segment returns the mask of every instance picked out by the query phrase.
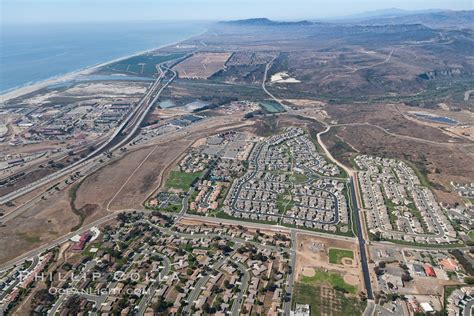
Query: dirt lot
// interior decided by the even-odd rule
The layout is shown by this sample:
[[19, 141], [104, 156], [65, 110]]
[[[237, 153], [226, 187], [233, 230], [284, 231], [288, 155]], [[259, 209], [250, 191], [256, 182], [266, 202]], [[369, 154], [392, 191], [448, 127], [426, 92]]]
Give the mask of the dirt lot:
[[465, 142], [465, 140], [449, 136], [444, 132], [438, 128], [418, 123], [413, 120], [406, 119], [403, 112], [408, 108], [413, 110], [413, 108], [398, 106], [387, 104], [364, 105], [360, 104], [357, 105], [352, 104], [348, 105], [332, 105], [325, 108], [331, 119], [335, 121], [339, 124], [367, 123], [375, 125], [385, 129], [389, 132], [405, 136], [415, 137], [431, 141], [442, 142]]
[[149, 147], [144, 149], [132, 152], [120, 160], [106, 166], [84, 180], [77, 191], [77, 196], [75, 204], [77, 208], [81, 208], [87, 204], [97, 205], [100, 209], [105, 209], [108, 203], [133, 171], [137, 166], [149, 153], [153, 149]]
[[140, 161], [141, 166], [136, 170], [134, 174], [127, 178], [127, 182], [120, 191], [120, 192], [110, 204], [110, 209], [113, 210], [117, 209], [139, 207], [151, 192], [161, 185], [163, 175], [167, 173], [169, 166], [174, 164], [188, 147], [192, 141], [188, 139], [175, 141], [171, 144], [153, 146], [149, 152], [149, 156]]
[[79, 218], [71, 210], [69, 206], [69, 193], [65, 191], [53, 199], [36, 204], [22, 214], [13, 219], [5, 226], [0, 228], [0, 262], [5, 262], [27, 251], [31, 250], [55, 239], [69, 232], [71, 228], [79, 223]]
[[192, 79], [207, 79], [219, 70], [223, 68], [225, 64], [230, 57], [232, 53], [213, 53], [207, 52], [205, 53], [199, 53], [194, 55], [182, 62], [177, 65], [174, 69], [178, 71], [178, 73], [181, 78]]
[[[354, 242], [313, 236], [300, 233], [297, 233], [297, 255], [295, 271], [295, 280], [299, 281], [302, 275], [309, 276], [314, 275], [314, 268], [321, 268], [326, 270], [340, 273], [343, 277], [345, 282], [349, 284], [357, 287], [359, 291], [363, 290], [363, 279], [359, 267], [358, 250], [357, 246]], [[354, 251], [354, 261], [343, 264], [329, 264], [328, 250], [331, 248], [348, 249]]]

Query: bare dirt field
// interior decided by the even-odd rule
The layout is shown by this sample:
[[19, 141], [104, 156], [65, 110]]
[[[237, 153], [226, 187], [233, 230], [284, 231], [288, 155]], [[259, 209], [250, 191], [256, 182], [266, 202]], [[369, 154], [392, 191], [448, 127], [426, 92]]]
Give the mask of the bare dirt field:
[[463, 137], [471, 141], [472, 142], [474, 142], [474, 125], [461, 125], [463, 126], [458, 126], [450, 127], [446, 128], [446, 131], [455, 135], [459, 137]]
[[0, 228], [0, 262], [5, 262], [23, 253], [38, 247], [59, 237], [69, 232], [71, 228], [79, 223], [79, 218], [71, 210], [69, 204], [69, 192], [64, 191], [54, 199], [38, 203]]
[[65, 96], [80, 96], [87, 95], [85, 96], [110, 97], [115, 97], [135, 95], [141, 95], [146, 92], [147, 86], [148, 88], [148, 83], [126, 82], [99, 82], [95, 83], [82, 83], [75, 86], [67, 90], [62, 94]]
[[[297, 254], [295, 272], [295, 280], [300, 280], [301, 276], [313, 276], [315, 272], [314, 268], [321, 268], [326, 270], [340, 273], [348, 284], [356, 286], [359, 290], [363, 290], [362, 277], [360, 270], [358, 267], [358, 249], [355, 242], [336, 239], [332, 239], [297, 233]], [[347, 264], [333, 264], [329, 263], [329, 259], [328, 252], [330, 248], [348, 249], [353, 251], [355, 260]]]
[[177, 65], [174, 69], [178, 71], [180, 77], [188, 79], [207, 79], [219, 70], [223, 68], [225, 64], [230, 57], [232, 53], [215, 53], [208, 52], [204, 53], [200, 53], [196, 54], [185, 60]]
[[151, 151], [149, 151], [149, 155], [140, 161], [137, 161], [140, 165], [139, 169], [135, 169], [133, 174], [129, 174], [128, 181], [122, 188], [114, 200], [112, 200], [109, 206], [111, 210], [139, 207], [151, 192], [161, 184], [163, 175], [168, 169], [172, 165], [181, 157], [183, 153], [188, 147], [193, 140], [183, 139], [172, 142], [171, 144], [158, 145], [151, 147]]
[[285, 99], [285, 100], [293, 105], [304, 108], [308, 107], [312, 108], [317, 107], [323, 107], [327, 105], [327, 103], [322, 101], [309, 99]]
[[97, 205], [100, 209], [105, 209], [108, 202], [126, 181], [130, 174], [137, 166], [150, 152], [153, 148], [145, 148], [130, 153], [123, 158], [110, 164], [96, 172], [84, 180], [77, 191], [75, 204], [77, 208], [81, 208], [88, 204]]
[[442, 142], [465, 142], [465, 140], [448, 135], [438, 128], [431, 126], [422, 124], [406, 118], [404, 112], [406, 108], [413, 109], [409, 107], [396, 106], [391, 104], [381, 104], [367, 105], [359, 104], [357, 105], [352, 104], [348, 105], [333, 105], [326, 108], [328, 115], [339, 124], [369, 123], [380, 127], [391, 133], [397, 134], [405, 136], [415, 137], [431, 141]]

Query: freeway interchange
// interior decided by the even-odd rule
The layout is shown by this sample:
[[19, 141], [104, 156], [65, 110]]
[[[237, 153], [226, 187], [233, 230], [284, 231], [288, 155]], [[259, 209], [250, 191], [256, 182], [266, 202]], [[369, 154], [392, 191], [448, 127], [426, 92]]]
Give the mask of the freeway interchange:
[[[96, 162], [102, 154], [119, 148], [135, 137], [137, 131], [139, 130], [142, 123], [149, 111], [159, 97], [162, 92], [176, 77], [176, 73], [162, 64], [158, 65], [160, 72], [158, 77], [153, 83], [139, 102], [106, 140], [85, 157], [59, 171], [40, 179], [6, 195], [0, 197], [0, 205], [16, 199], [46, 185], [51, 182], [67, 176], [75, 172], [79, 172], [90, 164]], [[167, 72], [171, 72], [173, 76], [164, 82]]]

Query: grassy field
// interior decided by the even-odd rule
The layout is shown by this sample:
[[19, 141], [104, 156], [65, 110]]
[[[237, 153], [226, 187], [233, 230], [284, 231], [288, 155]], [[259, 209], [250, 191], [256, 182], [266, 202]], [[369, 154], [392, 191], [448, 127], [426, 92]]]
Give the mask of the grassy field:
[[265, 102], [261, 102], [260, 105], [264, 110], [270, 113], [276, 113], [285, 112], [285, 109], [278, 103], [274, 101], [263, 101]]
[[319, 316], [320, 315], [339, 315], [343, 316], [362, 315], [366, 304], [355, 297], [348, 297], [342, 293], [319, 285], [312, 285], [301, 283], [295, 283], [293, 306], [297, 303], [302, 304], [309, 304], [311, 309], [311, 315]]
[[354, 255], [353, 251], [345, 249], [342, 249], [333, 248], [329, 249], [329, 262], [335, 264], [342, 264], [342, 258], [349, 258], [354, 259]]
[[40, 242], [40, 237], [35, 235], [29, 235], [25, 233], [17, 233], [17, 236], [21, 238], [23, 240], [29, 243], [36, 243]]
[[284, 214], [294, 206], [294, 202], [290, 199], [287, 199], [285, 194], [279, 194], [277, 197], [276, 206], [280, 213]]
[[163, 208], [161, 208], [158, 210], [165, 212], [177, 212], [181, 211], [182, 205], [183, 204], [170, 204]]
[[116, 62], [106, 66], [101, 71], [101, 73], [116, 73], [134, 75], [148, 77], [154, 76], [157, 72], [156, 65], [164, 62], [182, 57], [185, 54], [178, 53], [176, 54], [162, 55], [158, 55], [146, 54], [135, 56], [122, 60]]
[[469, 231], [468, 235], [471, 240], [474, 240], [474, 230], [470, 230], [472, 231]]
[[181, 190], [185, 192], [187, 192], [191, 186], [191, 185], [196, 179], [202, 175], [202, 173], [201, 172], [193, 173], [189, 173], [178, 171], [171, 171], [170, 175], [166, 182], [165, 187], [165, 188], [170, 189], [176, 189]]
[[308, 177], [306, 175], [295, 172], [296, 173], [292, 173], [294, 174], [290, 176], [290, 181], [291, 181], [297, 184], [306, 182], [308, 179]]
[[311, 277], [306, 276], [302, 276], [300, 282], [304, 284], [313, 285], [323, 284], [331, 286], [336, 289], [341, 291], [345, 291], [349, 293], [355, 294], [357, 292], [357, 288], [353, 286], [346, 283], [341, 275], [337, 273], [326, 272], [319, 269], [315, 269], [315, 275]]
[[93, 244], [89, 244], [83, 251], [83, 255], [87, 256], [91, 258], [94, 258], [96, 254], [96, 252], [91, 252], [92, 247], [93, 248], [97, 248], [98, 250], [102, 248], [102, 243], [97, 243]]

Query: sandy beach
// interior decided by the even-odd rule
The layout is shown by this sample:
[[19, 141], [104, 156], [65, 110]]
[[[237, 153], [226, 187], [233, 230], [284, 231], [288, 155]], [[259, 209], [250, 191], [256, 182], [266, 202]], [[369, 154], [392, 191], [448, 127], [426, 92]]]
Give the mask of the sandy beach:
[[202, 34], [208, 30], [204, 30], [204, 31], [196, 35], [189, 37], [181, 39], [172, 43], [165, 44], [158, 47], [149, 49], [118, 58], [99, 64], [75, 71], [56, 77], [55, 77], [27, 85], [0, 95], [0, 106], [7, 101], [52, 85], [62, 83], [69, 81], [74, 80], [82, 76], [88, 75], [100, 68], [113, 63], [136, 56], [148, 53], [157, 51], [157, 50], [172, 46], [176, 46], [180, 43]]

